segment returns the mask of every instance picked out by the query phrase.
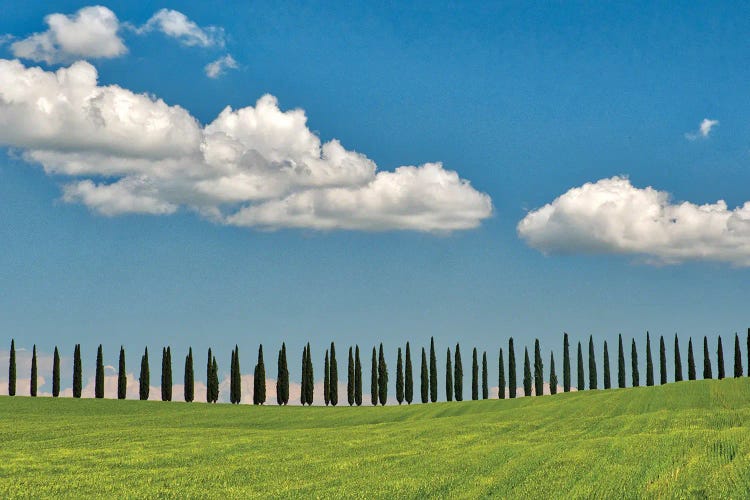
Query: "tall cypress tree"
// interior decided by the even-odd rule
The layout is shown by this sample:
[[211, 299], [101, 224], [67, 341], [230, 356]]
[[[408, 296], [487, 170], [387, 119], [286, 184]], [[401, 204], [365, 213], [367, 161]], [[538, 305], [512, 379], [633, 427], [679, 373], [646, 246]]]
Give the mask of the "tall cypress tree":
[[16, 392], [16, 359], [15, 346], [14, 339], [12, 339], [11, 344], [9, 358], [9, 367], [8, 388], [8, 392], [9, 396], [15, 396]]
[[189, 351], [186, 357], [185, 361], [184, 384], [184, 400], [187, 402], [192, 402], [194, 399], [194, 377], [193, 360], [192, 349], [193, 348], [189, 347]]
[[734, 365], [734, 378], [742, 377], [743, 373], [741, 354], [740, 343], [739, 338], [737, 332], [735, 335], [735, 351], [734, 356], [735, 354]]
[[37, 397], [37, 387], [38, 377], [36, 348], [35, 343], [33, 347], [31, 367], [30, 390], [30, 397]]
[[577, 390], [580, 391], [585, 390], [585, 374], [583, 362], [582, 348], [580, 340], [577, 345]]
[[747, 376], [750, 377], [750, 328], [748, 328], [747, 335], [746, 343], [747, 361]]
[[100, 344], [97, 351], [96, 365], [95, 380], [95, 398], [100, 399], [104, 397], [104, 371], [103, 360], [102, 345]]
[[56, 345], [54, 352], [53, 359], [53, 370], [52, 393], [53, 397], [58, 397], [60, 390], [60, 362], [59, 351]]
[[550, 376], [549, 380], [550, 392], [551, 395], [555, 395], [557, 392], [558, 381], [555, 369], [554, 354], [555, 353], [551, 352], [550, 361]]
[[509, 340], [509, 347], [508, 376], [508, 380], [509, 398], [515, 398], [516, 396], [517, 383], [516, 382], [516, 366], [515, 359], [513, 338], [511, 337]]
[[399, 405], [401, 405], [403, 401], [404, 397], [404, 392], [403, 369], [403, 365], [401, 348], [399, 347], [397, 350], [396, 380], [396, 398]]
[[324, 394], [324, 405], [328, 406], [330, 398], [330, 380], [329, 376], [330, 370], [329, 359], [329, 355], [328, 350], [326, 350], [324, 360], [324, 386], [323, 390]]
[[167, 401], [172, 401], [173, 380], [172, 373], [172, 369], [171, 350], [170, 346], [167, 346], [166, 355], [167, 353], [167, 388], [166, 386], [167, 392]]
[[569, 392], [571, 387], [571, 369], [570, 365], [569, 344], [569, 337], [567, 333], [564, 333], [563, 357], [563, 388], [564, 392]]
[[119, 354], [118, 371], [118, 399], [125, 399], [127, 394], [127, 377], [125, 361], [125, 356], [124, 347], [122, 346]]
[[378, 372], [378, 383], [380, 404], [385, 405], [387, 401], [387, 393], [388, 379], [387, 366], [385, 361], [383, 347], [382, 343], [380, 343], [379, 351]]
[[717, 365], [718, 379], [723, 379], [725, 376], [725, 369], [721, 336], [718, 337], [717, 358]]
[[[355, 350], [355, 403], [358, 407], [362, 405], [362, 370], [360, 358], [360, 354], [358, 345], [356, 345]], [[407, 361], [408, 359], [408, 348], [407, 350]], [[410, 402], [410, 399], [407, 398], [407, 401]], [[409, 394], [407, 391], [407, 395]]]
[[636, 344], [633, 338], [631, 346], [631, 359], [632, 381], [632, 387], [639, 387], [639, 375], [637, 355], [637, 349]]
[[306, 399], [308, 405], [312, 405], [314, 401], [314, 369], [312, 361], [311, 348], [309, 342], [307, 344], [307, 364], [308, 374], [307, 395]]
[[286, 354], [285, 342], [284, 341], [278, 355], [277, 366], [277, 378], [276, 382], [277, 402], [278, 405], [285, 405], [288, 403], [289, 393], [289, 375]]
[[486, 351], [483, 352], [482, 365], [482, 399], [488, 399], [489, 394], [488, 385], [488, 372]]
[[[347, 383], [347, 399], [349, 406], [354, 405], [355, 401], [355, 372], [354, 365], [353, 350], [350, 345], [348, 356]], [[400, 358], [400, 349], [399, 351], [399, 360]]]
[[[371, 371], [371, 404], [376, 407], [378, 403], [378, 388], [378, 371], [377, 356], [377, 352], [374, 346], [372, 350]], [[423, 351], [424, 354], [424, 348]]]
[[308, 375], [307, 362], [307, 347], [304, 345], [302, 357], [301, 382], [300, 401], [303, 406], [307, 403], [307, 379]]
[[679, 345], [679, 341], [676, 333], [675, 335], [674, 346], [675, 380], [675, 382], [683, 381], [682, 370], [681, 357]]
[[206, 399], [207, 403], [211, 403], [213, 400], [212, 383], [212, 379], [211, 375], [212, 371], [212, 355], [211, 348], [209, 348], [208, 351], [206, 371]]
[[[239, 354], [238, 346], [236, 344], [235, 349], [235, 386], [235, 396], [236, 404], [241, 404], [241, 372]], [[263, 380], [263, 386], [265, 386], [265, 380]], [[256, 379], [254, 374], [254, 383]], [[264, 400], [265, 403], [265, 397]]]
[[593, 341], [593, 337], [594, 336], [590, 335], [589, 346], [589, 388], [592, 390], [596, 390], [598, 386], [598, 380], [596, 364], [594, 346]]
[[332, 406], [336, 406], [338, 403], [338, 375], [336, 355], [334, 343], [331, 341], [330, 354], [330, 363], [329, 386], [329, 400]]
[[406, 343], [405, 360], [405, 386], [404, 390], [405, 394], [405, 400], [409, 405], [413, 400], [413, 376], [412, 365], [409, 342]]
[[456, 401], [462, 401], [463, 399], [462, 393], [463, 389], [463, 373], [461, 357], [459, 344], [457, 342], [454, 357], [454, 396]]
[[81, 353], [80, 344], [76, 344], [74, 350], [73, 378], [73, 386], [72, 390], [74, 398], [81, 398], [82, 382], [82, 368]]
[[618, 388], [625, 388], [626, 386], [625, 361], [624, 356], [624, 352], [622, 340], [622, 336], [620, 333], [618, 336]]
[[504, 365], [503, 352], [502, 348], [499, 349], [498, 367], [499, 371], [498, 386], [498, 399], [505, 399], [505, 391], [506, 385]]
[[428, 403], [429, 399], [429, 376], [425, 350], [422, 347], [421, 368], [421, 387], [420, 385], [421, 392], [421, 403]]
[[431, 337], [430, 348], [430, 401], [434, 403], [437, 401], [438, 395], [438, 382], [437, 380], [438, 376], [436, 356], [434, 342], [434, 337]]
[[[257, 365], [254, 371], [254, 392], [253, 397], [257, 405], [263, 405], [266, 401], [266, 379], [262, 344], [259, 345]], [[238, 367], [238, 373], [239, 371], [239, 365]]]
[[143, 356], [142, 356], [140, 373], [139, 380], [139, 400], [147, 400], [149, 396], [150, 380], [149, 366], [148, 357], [148, 351], [146, 346]]
[[238, 402], [236, 398], [236, 383], [237, 379], [236, 375], [237, 357], [237, 350], [233, 349], [231, 354], [230, 367], [230, 393], [229, 395], [231, 404], [235, 404]]
[[524, 396], [528, 397], [532, 395], [532, 378], [528, 350], [525, 346], [524, 351], [524, 375], [523, 380]]
[[535, 338], [534, 365], [534, 383], [535, 395], [539, 396], [543, 396], [543, 364], [541, 356], [539, 340]]
[[477, 351], [476, 346], [473, 350], [472, 375], [472, 400], [478, 400], [478, 366]]
[[611, 387], [610, 363], [609, 358], [608, 347], [605, 339], [604, 344], [603, 356], [604, 366], [604, 389], [610, 389]]
[[646, 386], [654, 386], [654, 372], [652, 359], [651, 352], [650, 335], [647, 330], [646, 355]]
[[704, 361], [703, 378], [706, 379], [712, 379], [712, 371], [709, 354], [709, 350], [708, 346], [707, 337], [704, 336], [704, 353], [703, 357]]
[[446, 401], [453, 401], [453, 391], [454, 387], [453, 380], [453, 375], [452, 358], [450, 348], [447, 348], [446, 369], [446, 385], [445, 383], [446, 391]]
[[213, 356], [211, 372], [212, 382], [212, 402], [214, 403], [218, 402], [219, 394], [218, 365], [215, 356]]
[[667, 373], [667, 366], [665, 345], [664, 341], [663, 336], [660, 336], [660, 384], [663, 385], [668, 382]]
[[162, 401], [171, 401], [171, 387], [172, 383], [171, 370], [171, 362], [169, 354], [168, 348], [163, 348], [162, 363], [162, 372], [161, 387]]
[[689, 380], [696, 380], [696, 370], [694, 356], [693, 351], [692, 338], [689, 338], [688, 351], [688, 376]]

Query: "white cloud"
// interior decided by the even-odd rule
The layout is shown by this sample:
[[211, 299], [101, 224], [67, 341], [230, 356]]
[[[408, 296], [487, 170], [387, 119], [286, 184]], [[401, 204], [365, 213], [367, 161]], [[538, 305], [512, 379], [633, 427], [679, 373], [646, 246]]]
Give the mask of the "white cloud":
[[184, 109], [145, 94], [137, 94], [116, 85], [98, 86], [96, 69], [85, 61], [52, 72], [25, 66], [18, 61], [0, 60], [0, 144], [21, 149], [25, 160], [42, 165], [48, 174], [65, 178], [63, 201], [82, 203], [104, 216], [130, 213], [169, 214], [181, 208], [193, 210], [218, 223], [274, 229], [286, 227], [324, 229], [450, 231], [475, 227], [492, 213], [491, 197], [477, 191], [454, 171], [445, 170], [440, 163], [400, 167], [392, 171], [378, 171], [375, 163], [360, 153], [346, 149], [335, 139], [325, 143], [307, 127], [307, 117], [302, 109], [282, 111], [273, 95], [262, 96], [254, 106], [239, 109], [225, 108], [216, 119], [204, 127]]
[[228, 54], [208, 64], [204, 68], [206, 75], [210, 78], [216, 79], [217, 78], [225, 73], [227, 69], [236, 69], [238, 66], [234, 58], [229, 54]]
[[719, 121], [711, 119], [706, 118], [701, 121], [699, 128], [696, 132], [690, 132], [685, 134], [685, 137], [689, 140], [693, 141], [699, 139], [704, 139], [708, 138], [711, 132], [714, 127], [719, 125]]
[[119, 22], [115, 14], [108, 8], [101, 6], [84, 7], [72, 15], [56, 13], [48, 15], [45, 19], [48, 29], [12, 43], [11, 48], [14, 56], [35, 61], [44, 61], [49, 64], [68, 61], [78, 58], [113, 58], [126, 53], [127, 49], [118, 34]]
[[612, 177], [572, 189], [543, 207], [528, 213], [517, 225], [518, 233], [529, 245], [546, 253], [589, 253], [632, 254], [645, 256], [650, 263], [670, 264], [693, 260], [720, 261], [739, 266], [750, 266], [750, 201], [730, 210], [722, 199], [712, 204], [697, 205], [689, 202], [672, 203], [669, 193], [651, 188], [635, 188], [626, 177]]
[[167, 36], [177, 39], [182, 44], [188, 46], [199, 46], [206, 47], [217, 46], [221, 47], [224, 46], [224, 34], [223, 29], [215, 26], [200, 27], [181, 12], [174, 10], [163, 8], [155, 13], [147, 22], [146, 24], [136, 30], [139, 33], [149, 32], [153, 30], [159, 30]]

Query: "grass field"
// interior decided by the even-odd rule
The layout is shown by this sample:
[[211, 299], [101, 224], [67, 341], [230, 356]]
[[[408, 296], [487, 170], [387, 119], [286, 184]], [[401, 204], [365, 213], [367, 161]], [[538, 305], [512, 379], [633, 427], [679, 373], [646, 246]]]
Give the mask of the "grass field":
[[278, 497], [475, 497], [479, 496], [546, 497], [575, 496], [620, 498], [649, 496], [750, 498], [750, 378], [675, 383], [659, 387], [583, 392], [533, 398], [442, 403], [404, 407], [264, 407], [128, 401], [0, 397], [0, 497], [40, 496], [239, 497], [268, 495]]

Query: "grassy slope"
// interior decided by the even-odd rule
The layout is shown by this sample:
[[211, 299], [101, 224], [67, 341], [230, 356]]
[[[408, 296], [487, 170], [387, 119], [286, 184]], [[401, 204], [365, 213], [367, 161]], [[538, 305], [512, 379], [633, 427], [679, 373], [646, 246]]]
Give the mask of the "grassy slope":
[[640, 497], [644, 495], [750, 497], [750, 378], [676, 383], [660, 387], [572, 393], [550, 397], [390, 407], [285, 408], [127, 401], [0, 397], [0, 498], [16, 495], [49, 496], [244, 496], [266, 494], [277, 496], [468, 496], [553, 496]]

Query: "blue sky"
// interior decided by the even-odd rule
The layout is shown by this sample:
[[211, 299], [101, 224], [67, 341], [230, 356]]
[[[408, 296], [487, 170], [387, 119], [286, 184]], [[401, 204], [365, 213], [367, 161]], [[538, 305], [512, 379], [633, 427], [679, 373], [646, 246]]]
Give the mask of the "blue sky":
[[[559, 353], [564, 330], [576, 340], [614, 341], [618, 333], [643, 340], [646, 329], [657, 335], [727, 337], [745, 328], [750, 248], [744, 213], [731, 212], [747, 200], [750, 129], [746, 82], [750, 81], [746, 38], [750, 17], [743, 4], [696, 2], [677, 6], [646, 3], [574, 3], [459, 6], [437, 2], [392, 5], [274, 2], [248, 4], [189, 2], [143, 6], [117, 2], [104, 4], [116, 17], [124, 53], [93, 56], [66, 53], [61, 44], [48, 61], [22, 56], [14, 44], [49, 28], [44, 17], [55, 12], [71, 16], [90, 4], [77, 2], [1, 3], [0, 34], [8, 34], [0, 48], [0, 58], [51, 72], [85, 59], [97, 70], [99, 86], [115, 85], [134, 93], [147, 93], [182, 108], [205, 127], [226, 107], [252, 107], [263, 94], [275, 95], [281, 112], [302, 108], [310, 131], [324, 142], [337, 138], [347, 151], [363, 154], [382, 172], [434, 162], [471, 184], [446, 193], [411, 227], [403, 229], [412, 198], [395, 207], [378, 198], [384, 218], [353, 221], [345, 210], [334, 215], [344, 228], [291, 227], [275, 218], [271, 228], [232, 221], [226, 204], [220, 216], [197, 213], [191, 191], [183, 192], [173, 176], [158, 194], [158, 206], [178, 206], [171, 214], [112, 212], [80, 191], [66, 199], [64, 185], [87, 179], [97, 186], [117, 180], [101, 171], [77, 176], [27, 156], [37, 150], [91, 155], [102, 151], [61, 131], [40, 147], [36, 136], [9, 133], [18, 119], [6, 106], [0, 109], [6, 133], [0, 135], [0, 289], [0, 331], [20, 345], [50, 352], [58, 344], [65, 353], [81, 342], [92, 366], [98, 342], [113, 365], [120, 344], [127, 346], [131, 368], [146, 343], [154, 353], [168, 343], [180, 359], [189, 344], [200, 354], [210, 345], [227, 355], [238, 342], [248, 372], [258, 343], [263, 342], [269, 366], [283, 338], [292, 352], [294, 379], [302, 344], [310, 340], [322, 360], [323, 345], [335, 339], [340, 351], [354, 342], [367, 349], [382, 340], [391, 351], [408, 340], [421, 347], [434, 335], [440, 351], [460, 340], [465, 357], [474, 344], [492, 354], [513, 335], [518, 346], [533, 345], [534, 337]], [[162, 8], [178, 10], [210, 39], [170, 36], [163, 24], [147, 22]], [[530, 220], [528, 233], [519, 234], [519, 222], [531, 212], [590, 182], [575, 210], [562, 202], [554, 205], [556, 226], [543, 217]], [[639, 224], [656, 205], [664, 219], [679, 219], [675, 230]], [[204, 67], [229, 53], [238, 66], [210, 79]], [[603, 191], [623, 205], [615, 214], [593, 206]], [[714, 203], [724, 199], [729, 207], [712, 218], [695, 206]], [[445, 228], [446, 218], [461, 212], [461, 229]], [[673, 197], [660, 203], [644, 189], [650, 186]], [[481, 194], [491, 199], [492, 213], [481, 213]], [[699, 126], [707, 119], [719, 122], [702, 135]], [[597, 183], [616, 176], [628, 176], [618, 184]], [[105, 168], [106, 160], [88, 160], [93, 168]], [[454, 195], [461, 198], [460, 209], [453, 210]], [[256, 203], [242, 200], [232, 210]], [[695, 205], [677, 210], [682, 200]]]

